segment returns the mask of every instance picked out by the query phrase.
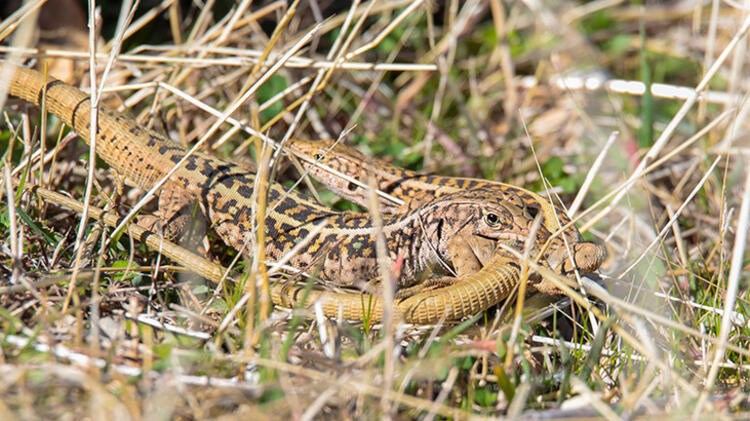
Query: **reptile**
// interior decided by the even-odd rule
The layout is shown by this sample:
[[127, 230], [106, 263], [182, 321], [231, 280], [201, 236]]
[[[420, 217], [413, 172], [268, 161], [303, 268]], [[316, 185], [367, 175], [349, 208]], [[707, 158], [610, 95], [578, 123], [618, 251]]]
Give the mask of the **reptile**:
[[[396, 279], [396, 289], [407, 288], [418, 284], [420, 274], [426, 271], [442, 272], [441, 259], [452, 264], [460, 276], [482, 266], [472, 254], [488, 254], [476, 246], [492, 250], [497, 241], [523, 242], [529, 234], [534, 217], [517, 197], [506, 192], [483, 189], [457, 191], [428, 201], [421, 206], [383, 215], [383, 230], [390, 261], [403, 260], [402, 269]], [[378, 277], [378, 265], [375, 250], [376, 230], [368, 214], [333, 211], [294, 191], [288, 191], [279, 184], [270, 181], [268, 189], [268, 207], [264, 223], [266, 232], [266, 257], [278, 261], [305, 239], [288, 263], [303, 270], [320, 261], [320, 277], [338, 286], [361, 287], [364, 281]], [[229, 246], [242, 251], [251, 240], [254, 220], [253, 216], [255, 173], [239, 165], [200, 152], [188, 156], [161, 188], [159, 196], [159, 217], [149, 228], [162, 224], [170, 235], [177, 235], [196, 204], [217, 234]], [[121, 175], [143, 189], [150, 189], [174, 166], [185, 157], [186, 150], [158, 132], [140, 127], [132, 118], [100, 105], [97, 130], [97, 154]], [[47, 111], [59, 118], [85, 140], [89, 140], [91, 104], [89, 95], [76, 88], [27, 68], [16, 66], [9, 87], [9, 94], [38, 106], [44, 101]], [[535, 242], [541, 244], [550, 238], [550, 232], [543, 227], [536, 232]], [[469, 270], [459, 267], [468, 261]], [[462, 306], [460, 301], [445, 306]], [[476, 297], [462, 297], [471, 301]]]
[[[507, 297], [520, 280], [520, 268], [517, 261], [501, 253], [494, 253], [489, 261], [477, 272], [460, 277], [457, 282], [443, 288], [418, 292], [394, 303], [394, 317], [408, 323], [433, 324], [443, 320], [457, 320], [474, 314], [496, 304]], [[383, 301], [379, 295], [367, 294], [343, 293], [320, 290], [306, 291], [306, 286], [296, 286], [283, 283], [275, 283], [270, 290], [272, 300], [275, 304], [286, 307], [309, 307], [319, 302], [325, 316], [333, 318], [342, 317], [349, 320], [376, 322], [382, 320], [384, 313]], [[158, 236], [136, 223], [127, 226], [129, 235], [207, 279], [218, 283], [227, 278], [236, 280], [237, 276], [219, 265]], [[80, 212], [84, 210], [83, 204], [67, 196], [33, 185], [30, 190], [47, 200]], [[115, 214], [90, 206], [90, 215], [113, 228], [117, 226], [120, 220]]]
[[[372, 176], [375, 188], [387, 194], [379, 197], [379, 205], [384, 213], [396, 212], [421, 206], [427, 201], [463, 190], [480, 189], [502, 192], [515, 198], [531, 216], [540, 215], [544, 227], [551, 233], [552, 248], [561, 249], [567, 244], [573, 249], [574, 259], [583, 272], [595, 271], [606, 256], [606, 250], [600, 246], [578, 246], [578, 244], [593, 244], [582, 241], [582, 236], [561, 206], [553, 206], [546, 198], [534, 192], [501, 182], [472, 178], [422, 174], [391, 165], [383, 161], [366, 156], [356, 149], [331, 139], [310, 140], [292, 139], [287, 146], [297, 157], [302, 158], [302, 165], [307, 172], [338, 195], [364, 207], [368, 201], [368, 190], [365, 183], [358, 184], [341, 177], [342, 173], [350, 179], [365, 180]], [[562, 264], [561, 273], [565, 274], [573, 271], [572, 261], [566, 259]], [[403, 204], [394, 203], [388, 197], [394, 197], [404, 202]], [[555, 293], [554, 289], [548, 289], [544, 292]]]
[[[394, 303], [394, 316], [408, 323], [433, 324], [441, 320], [457, 320], [488, 308], [506, 298], [519, 282], [520, 268], [517, 261], [502, 253], [493, 253], [490, 260], [477, 272], [464, 276], [449, 286], [435, 290], [422, 291]], [[319, 302], [325, 316], [335, 318], [340, 314], [345, 319], [359, 321], [369, 320], [373, 322], [381, 320], [385, 312], [381, 296], [369, 294], [342, 293], [318, 290], [306, 291], [306, 286], [297, 286], [276, 282], [270, 289], [272, 300], [275, 304], [286, 307], [309, 307]], [[129, 224], [127, 228], [130, 236], [203, 277], [217, 283], [227, 278], [236, 279], [238, 275], [230, 273], [220, 265], [162, 238], [137, 224]], [[32, 185], [31, 191], [52, 202], [79, 212], [83, 211], [83, 204], [65, 195]], [[113, 228], [117, 226], [120, 220], [115, 214], [90, 206], [90, 215]], [[592, 243], [581, 243], [581, 247], [597, 247]]]

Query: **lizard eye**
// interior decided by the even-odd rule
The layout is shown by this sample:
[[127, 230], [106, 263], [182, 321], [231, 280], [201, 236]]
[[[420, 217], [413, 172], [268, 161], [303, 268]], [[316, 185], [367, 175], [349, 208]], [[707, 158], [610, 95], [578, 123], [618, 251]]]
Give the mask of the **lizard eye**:
[[488, 225], [493, 226], [497, 225], [499, 220], [499, 218], [497, 214], [491, 213], [489, 213], [485, 215], [485, 219], [488, 224]]
[[535, 204], [531, 204], [526, 206], [526, 208], [528, 212], [532, 218], [536, 218], [540, 211], [540, 209], [539, 205]]
[[314, 156], [315, 160], [317, 160], [319, 161], [323, 159], [324, 157], [325, 156], [321, 153], [316, 153]]

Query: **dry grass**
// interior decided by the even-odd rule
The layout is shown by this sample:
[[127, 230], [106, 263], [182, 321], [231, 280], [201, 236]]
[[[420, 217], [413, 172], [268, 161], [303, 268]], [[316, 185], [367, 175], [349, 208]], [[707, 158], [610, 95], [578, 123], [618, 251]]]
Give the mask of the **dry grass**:
[[[203, 11], [190, 2], [142, 2], [135, 12], [106, 3], [91, 33], [75, 18], [39, 32], [32, 0], [0, 22], [0, 52], [5, 60], [24, 60], [78, 86], [89, 87], [93, 76], [99, 102], [131, 113], [141, 124], [166, 132], [174, 141], [255, 167], [274, 180], [291, 186], [301, 175], [284, 155], [263, 152], [291, 137], [338, 137], [396, 165], [444, 174], [496, 179], [560, 196], [589, 238], [605, 243], [611, 256], [601, 270], [601, 287], [587, 279], [565, 299], [535, 295], [526, 300], [523, 324], [512, 329], [513, 300], [463, 324], [442, 326], [370, 325], [325, 319], [320, 315], [269, 309], [262, 290], [286, 276], [262, 264], [263, 249], [231, 251], [198, 221], [180, 245], [190, 252], [207, 245], [210, 259], [234, 270], [228, 278], [209, 270], [198, 275], [171, 265], [162, 243], [143, 243], [100, 224], [96, 206], [126, 214], [156, 209], [146, 192], [123, 187], [116, 175], [79, 158], [89, 150], [54, 119], [40, 119], [38, 110], [7, 100], [3, 109], [0, 226], [0, 320], [4, 337], [0, 365], [0, 418], [123, 419], [180, 418], [417, 418], [487, 416], [599, 416], [742, 417], [748, 409], [749, 333], [747, 232], [750, 224], [750, 193], [745, 102], [748, 20], [732, 1], [690, 6], [688, 1], [641, 7], [609, 1], [570, 3], [475, 1], [445, 3], [404, 0], [365, 2], [348, 9], [321, 2], [256, 4], [222, 1]], [[339, 209], [354, 207], [321, 188], [321, 201]], [[72, 195], [80, 204], [49, 194], [43, 188]], [[306, 179], [297, 189], [320, 188]]]

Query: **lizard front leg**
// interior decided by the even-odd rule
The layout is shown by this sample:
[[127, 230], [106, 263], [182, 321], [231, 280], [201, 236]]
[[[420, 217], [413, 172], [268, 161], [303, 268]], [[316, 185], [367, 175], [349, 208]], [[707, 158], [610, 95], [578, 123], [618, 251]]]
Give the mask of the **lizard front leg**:
[[473, 274], [477, 272], [489, 262], [493, 255], [496, 248], [496, 242], [490, 239], [484, 238], [469, 234], [462, 234], [451, 238], [447, 243], [447, 250], [450, 261], [455, 271], [455, 276], [444, 276], [433, 278], [429, 278], [418, 284], [411, 287], [401, 289], [397, 292], [396, 299], [402, 299], [424, 291], [450, 286], [462, 278]]
[[158, 215], [146, 215], [138, 216], [135, 220], [137, 224], [147, 228], [152, 231], [163, 234], [166, 239], [174, 240], [184, 233], [186, 228], [193, 217], [198, 211], [199, 216], [203, 214], [196, 206], [195, 200], [184, 192], [181, 188], [173, 183], [166, 183], [159, 194], [158, 209]]

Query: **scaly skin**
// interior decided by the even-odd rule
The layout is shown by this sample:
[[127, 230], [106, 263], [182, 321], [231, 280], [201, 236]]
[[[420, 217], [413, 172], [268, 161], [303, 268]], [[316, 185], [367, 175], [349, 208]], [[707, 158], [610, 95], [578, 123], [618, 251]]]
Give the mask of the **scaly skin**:
[[[394, 316], [408, 323], [427, 324], [436, 323], [440, 320], [457, 320], [471, 316], [496, 304], [507, 297], [519, 281], [520, 266], [512, 259], [498, 252], [480, 271], [461, 278], [447, 287], [419, 292], [406, 298], [394, 301]], [[337, 317], [340, 311], [343, 318], [349, 320], [363, 320], [380, 321], [383, 317], [384, 310], [382, 298], [378, 295], [333, 293], [327, 291], [311, 290], [303, 303], [305, 286], [297, 286], [287, 288], [276, 286], [272, 289], [273, 302], [282, 302], [287, 306], [311, 307], [313, 302], [320, 302], [324, 314], [330, 317]]]
[[[426, 175], [397, 167], [364, 155], [356, 149], [330, 139], [316, 140], [293, 139], [286, 144], [290, 150], [303, 159], [302, 164], [309, 173], [340, 196], [360, 205], [366, 205], [368, 198], [366, 189], [337, 176], [324, 167], [327, 167], [367, 184], [368, 176], [373, 176], [377, 190], [404, 201], [407, 207], [415, 207], [428, 200], [458, 191], [479, 188], [491, 188], [517, 196], [531, 214], [541, 212], [544, 226], [553, 233], [561, 228], [557, 220], [565, 226], [571, 221], [564, 210], [557, 206], [552, 206], [548, 200], [541, 195], [519, 187], [499, 182], [472, 178]], [[403, 207], [383, 197], [379, 196], [379, 204], [383, 212], [396, 212]], [[565, 231], [564, 235], [573, 243], [581, 241], [580, 233], [574, 227]]]
[[[493, 247], [497, 241], [524, 241], [534, 218], [515, 195], [503, 191], [480, 190], [460, 191], [426, 202], [423, 206], [384, 216], [383, 232], [391, 261], [403, 258], [403, 268], [397, 280], [397, 289], [414, 285], [423, 271], [442, 272], [438, 259], [452, 263], [461, 274], [460, 261], [449, 251], [457, 249], [454, 242], [477, 237], [483, 247]], [[368, 215], [349, 212], [334, 212], [311, 201], [296, 192], [287, 192], [280, 184], [270, 183], [268, 191], [268, 209], [266, 222], [266, 256], [277, 261], [309, 234], [314, 226], [324, 222], [322, 230], [311, 237], [289, 263], [302, 270], [317, 261], [322, 262], [321, 277], [337, 285], [354, 286], [377, 277], [378, 271], [375, 249], [375, 229]], [[197, 203], [218, 235], [229, 246], [242, 250], [249, 239], [253, 224], [252, 209], [255, 174], [235, 164], [197, 152], [171, 176], [160, 192], [161, 222], [180, 220]], [[97, 154], [122, 175], [144, 189], [151, 189], [185, 154], [185, 150], [157, 132], [141, 128], [130, 118], [102, 106], [99, 111], [97, 135]], [[90, 97], [80, 90], [53, 79], [44, 80], [43, 75], [33, 70], [17, 67], [10, 84], [10, 94], [39, 106], [46, 87], [46, 109], [69, 125], [85, 140], [89, 140]], [[543, 228], [536, 234], [535, 243], [543, 244], [551, 234]]]
[[[442, 320], [449, 321], [466, 318], [497, 304], [508, 297], [520, 280], [521, 267], [515, 259], [500, 251], [495, 251], [479, 271], [455, 277], [443, 277], [448, 285], [435, 289], [428, 287], [404, 298], [394, 300], [394, 317], [408, 323], [423, 324], [433, 324]], [[315, 302], [320, 303], [322, 311], [327, 317], [336, 318], [340, 315], [343, 319], [360, 321], [369, 320], [373, 322], [380, 321], [384, 315], [384, 306], [381, 296], [372, 294], [355, 294], [316, 290], [311, 290], [306, 295], [304, 286], [274, 285], [271, 291], [273, 302], [289, 307], [311, 308]], [[599, 251], [597, 245], [588, 241], [575, 244], [575, 256], [596, 255]], [[529, 285], [541, 290], [553, 288], [549, 286], [539, 287], [545, 283], [544, 278], [534, 275], [528, 279]]]
[[[329, 139], [321, 140], [295, 140], [288, 142], [289, 149], [303, 160], [302, 165], [310, 174], [340, 196], [360, 205], [367, 204], [367, 189], [340, 177], [329, 169], [366, 183], [369, 177], [373, 178], [376, 188], [389, 195], [404, 201], [404, 205], [396, 204], [379, 195], [379, 204], [384, 212], [400, 212], [404, 209], [417, 208], [427, 201], [453, 194], [458, 191], [478, 189], [502, 192], [511, 196], [531, 215], [541, 214], [543, 227], [552, 234], [549, 258], [556, 261], [552, 266], [559, 266], [561, 274], [570, 274], [574, 268], [571, 261], [565, 258], [566, 252], [565, 241], [571, 247], [577, 267], [583, 272], [595, 272], [606, 256], [604, 247], [583, 241], [576, 227], [572, 225], [556, 236], [561, 227], [570, 223], [570, 219], [562, 208], [553, 205], [543, 196], [525, 189], [500, 182], [468, 178], [421, 174], [396, 167], [364, 155], [355, 149]], [[547, 286], [546, 292], [555, 293], [557, 289]]]

